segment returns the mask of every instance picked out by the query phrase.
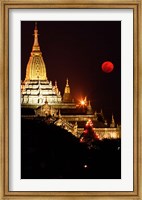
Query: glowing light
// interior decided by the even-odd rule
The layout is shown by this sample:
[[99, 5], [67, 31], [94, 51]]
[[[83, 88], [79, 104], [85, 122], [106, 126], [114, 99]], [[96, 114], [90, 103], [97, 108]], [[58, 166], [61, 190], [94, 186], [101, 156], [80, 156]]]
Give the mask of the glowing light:
[[86, 127], [91, 126], [89, 127], [93, 127], [93, 123], [92, 123], [91, 119], [87, 119], [89, 120], [86, 122]]
[[85, 168], [87, 168], [89, 166], [85, 164], [84, 167]]
[[94, 135], [95, 139], [101, 140], [100, 139], [99, 134], [98, 133], [94, 133]]
[[81, 105], [85, 105], [85, 101], [83, 100], [81, 100], [80, 103]]
[[87, 98], [85, 96], [85, 98], [80, 100], [80, 106], [84, 106], [83, 107], [87, 105]]
[[88, 132], [88, 130], [84, 130], [84, 133], [87, 134]]
[[80, 142], [84, 142], [82, 137], [81, 139], [80, 137]]

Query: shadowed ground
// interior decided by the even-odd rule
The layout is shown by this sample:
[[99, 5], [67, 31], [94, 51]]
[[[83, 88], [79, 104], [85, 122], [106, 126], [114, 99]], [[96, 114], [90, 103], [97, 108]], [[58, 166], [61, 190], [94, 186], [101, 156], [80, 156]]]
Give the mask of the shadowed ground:
[[48, 125], [41, 119], [35, 119], [31, 120], [27, 119], [21, 119], [21, 178], [24, 179], [82, 179], [87, 179], [85, 178], [94, 179], [96, 178], [101, 179], [121, 179], [121, 146], [120, 140], [108, 140], [98, 141], [94, 142], [93, 148], [89, 149], [87, 145], [79, 142], [79, 139], [72, 135], [72, 134], [61, 128], [52, 124]]

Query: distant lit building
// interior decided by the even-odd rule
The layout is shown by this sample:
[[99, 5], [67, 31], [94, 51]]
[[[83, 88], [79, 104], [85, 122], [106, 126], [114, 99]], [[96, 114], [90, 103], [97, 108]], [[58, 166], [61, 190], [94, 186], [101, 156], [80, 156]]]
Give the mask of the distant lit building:
[[[85, 124], [88, 119], [91, 119], [94, 124], [95, 130], [100, 136], [102, 138], [120, 138], [120, 127], [116, 127], [113, 115], [112, 117], [112, 121], [110, 125], [108, 125], [107, 121], [104, 119], [103, 112], [98, 113], [93, 111], [90, 101], [89, 102], [85, 96], [85, 100], [81, 100], [79, 104], [75, 102], [71, 95], [71, 92], [68, 79], [67, 78], [63, 96], [62, 96], [58, 88], [57, 81], [53, 84], [52, 81], [48, 80], [46, 71], [46, 67], [43, 59], [38, 40], [38, 33], [37, 24], [35, 24], [34, 35], [34, 41], [30, 57], [27, 65], [26, 72], [25, 80], [21, 82], [21, 99], [22, 117], [38, 117], [36, 116], [44, 117], [49, 116], [57, 118], [55, 125], [61, 126], [69, 131], [73, 134], [77, 136], [81, 133]], [[98, 119], [101, 118], [101, 120]]]

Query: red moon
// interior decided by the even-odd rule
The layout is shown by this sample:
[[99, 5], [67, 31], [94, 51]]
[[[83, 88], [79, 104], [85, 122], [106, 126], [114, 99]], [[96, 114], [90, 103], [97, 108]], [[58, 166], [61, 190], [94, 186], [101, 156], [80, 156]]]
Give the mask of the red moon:
[[105, 73], [109, 73], [112, 72], [113, 68], [114, 70], [114, 66], [112, 62], [108, 61], [104, 62], [102, 65], [102, 69]]

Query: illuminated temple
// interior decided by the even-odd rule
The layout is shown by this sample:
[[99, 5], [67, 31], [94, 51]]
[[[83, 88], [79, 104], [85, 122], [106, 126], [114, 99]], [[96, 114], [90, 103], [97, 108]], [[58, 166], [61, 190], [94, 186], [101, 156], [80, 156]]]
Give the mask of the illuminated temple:
[[115, 123], [114, 117], [112, 115], [112, 120], [109, 126], [105, 119], [102, 111], [98, 113], [92, 110], [92, 107], [90, 103], [86, 98], [79, 103], [79, 104], [75, 102], [71, 95], [71, 90], [69, 85], [69, 81], [67, 78], [63, 96], [58, 88], [57, 82], [56, 80], [54, 84], [47, 76], [46, 67], [42, 55], [38, 39], [38, 33], [37, 24], [35, 24], [34, 35], [34, 40], [32, 49], [30, 57], [27, 65], [26, 72], [25, 80], [21, 82], [21, 106], [22, 112], [21, 110], [22, 117], [46, 117], [51, 116], [52, 119], [56, 119], [55, 124], [63, 127], [77, 136], [81, 133], [87, 120], [91, 119], [94, 125], [95, 129], [101, 138], [120, 138], [120, 128]]

